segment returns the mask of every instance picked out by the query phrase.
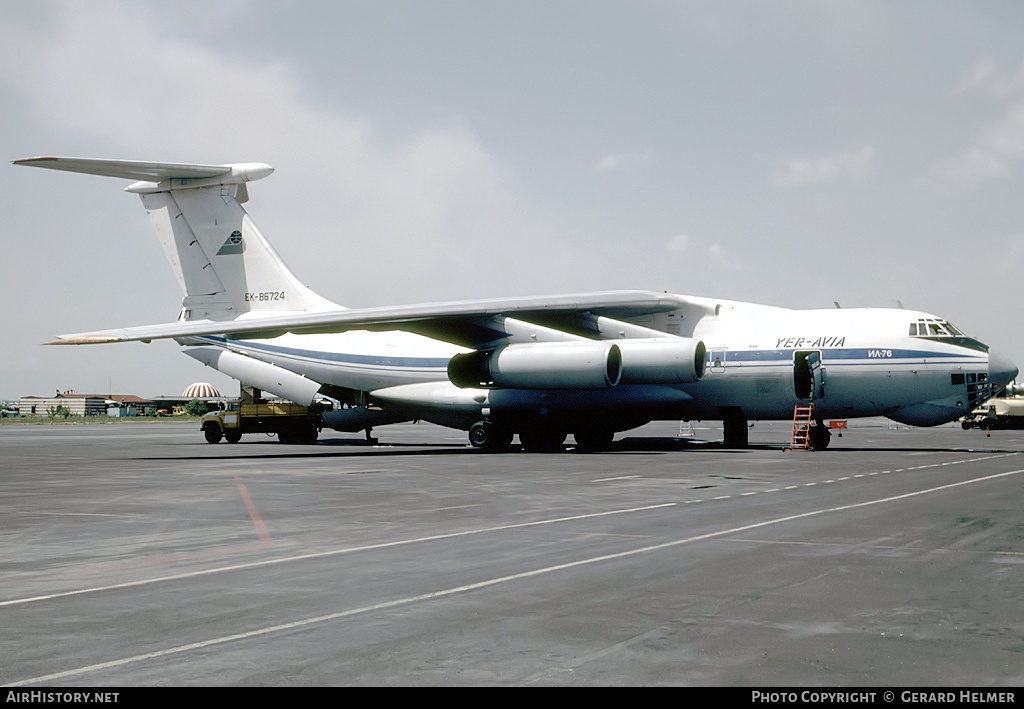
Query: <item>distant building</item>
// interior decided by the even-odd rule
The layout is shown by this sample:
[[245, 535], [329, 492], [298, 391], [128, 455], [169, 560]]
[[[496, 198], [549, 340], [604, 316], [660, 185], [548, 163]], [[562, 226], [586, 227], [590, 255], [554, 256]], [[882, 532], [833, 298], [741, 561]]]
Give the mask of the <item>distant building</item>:
[[90, 395], [81, 395], [69, 392], [64, 394], [59, 393], [51, 397], [42, 397], [28, 396], [20, 398], [19, 407], [19, 416], [46, 416], [49, 410], [61, 406], [68, 410], [73, 416], [106, 415], [106, 405], [104, 396]]
[[62, 392], [58, 392], [52, 397], [25, 396], [20, 399], [18, 410], [20, 416], [46, 416], [50, 409], [61, 406], [68, 410], [73, 416], [105, 416], [110, 407], [127, 410], [131, 409], [144, 414], [154, 403], [133, 395], [91, 395], [79, 394], [73, 391]]
[[191, 385], [179, 396], [160, 396], [153, 399], [144, 399], [134, 395], [116, 394], [79, 394], [72, 390], [57, 393], [49, 397], [27, 396], [21, 398], [14, 413], [21, 416], [46, 416], [49, 409], [62, 406], [75, 416], [104, 415], [118, 417], [155, 414], [166, 415], [184, 413], [184, 408], [190, 401], [198, 399], [206, 403], [208, 409], [226, 408], [229, 399], [224, 397], [211, 384], [199, 382]]

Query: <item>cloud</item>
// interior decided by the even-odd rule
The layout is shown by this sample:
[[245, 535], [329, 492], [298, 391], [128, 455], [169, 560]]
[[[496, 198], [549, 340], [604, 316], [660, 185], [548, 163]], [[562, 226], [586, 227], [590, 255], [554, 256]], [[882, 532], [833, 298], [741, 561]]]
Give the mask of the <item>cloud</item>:
[[984, 125], [974, 132], [973, 144], [958, 155], [937, 161], [932, 169], [940, 185], [968, 185], [999, 178], [1004, 178], [1012, 174], [1015, 164], [1024, 159], [1024, 98], [1005, 106], [1001, 117]]
[[980, 58], [963, 72], [956, 86], [957, 93], [966, 93], [981, 91], [995, 98], [1003, 98], [1016, 94], [1020, 94], [1024, 88], [1024, 63], [1014, 72], [1007, 72], [1000, 69], [992, 56], [985, 56]]
[[971, 148], [961, 155], [939, 161], [934, 168], [934, 173], [941, 185], [963, 185], [981, 182], [1005, 176], [1010, 172], [1007, 162], [988, 149], [978, 148]]
[[[515, 272], [527, 269], [541, 279], [564, 270], [559, 262], [572, 245], [561, 245], [522, 189], [463, 121], [449, 121], [388, 135], [369, 120], [313, 101], [299, 68], [283, 59], [257, 59], [216, 43], [192, 41], [191, 35], [167, 32], [152, 11], [115, 1], [68, 5], [40, 22], [51, 25], [31, 36], [0, 28], [1, 84], [19, 95], [21, 104], [69, 144], [110, 152], [95, 157], [192, 162], [265, 161], [278, 169], [269, 181], [251, 186], [248, 208], [299, 276], [328, 297], [350, 305], [379, 304], [414, 297], [457, 297], [481, 286], [504, 292], [517, 287]], [[496, 277], [468, 264], [488, 253], [501, 254], [509, 267]], [[381, 254], [387, 254], [387, 277], [376, 274]]]
[[1024, 65], [1012, 72], [1002, 70], [992, 57], [986, 56], [979, 59], [964, 71], [956, 86], [957, 94], [981, 92], [995, 100], [996, 111], [1001, 114], [982, 124], [974, 131], [968, 146], [958, 154], [935, 161], [932, 170], [932, 180], [938, 187], [967, 186], [995, 179], [1003, 179], [1012, 175], [1016, 163], [1024, 159]]
[[595, 166], [595, 170], [600, 173], [608, 173], [650, 164], [655, 161], [653, 150], [640, 151], [608, 154], [599, 159]]
[[689, 243], [689, 237], [685, 234], [680, 234], [671, 238], [666, 245], [666, 250], [673, 252], [684, 252], [687, 250]]
[[[691, 238], [686, 234], [677, 234], [667, 241], [664, 248], [670, 252], [679, 254], [691, 251]], [[706, 247], [705, 252], [708, 258], [712, 260], [719, 260], [724, 257], [724, 248], [717, 242]]]
[[[221, 54], [202, 45], [160, 31], [159, 23], [147, 11], [118, 2], [62, 3], [46, 29], [29, 38], [16, 26], [0, 32], [2, 58], [24, 57], [19, 67], [5, 60], [0, 80], [20, 92], [41, 121], [61, 130], [104, 142], [128, 151], [191, 151], [191, 158], [222, 154], [258, 143], [278, 144], [284, 137], [297, 131], [326, 127], [320, 117], [304, 109], [301, 79], [285, 61], [248, 62], [242, 56]], [[354, 120], [347, 125], [351, 135], [365, 129]]]
[[812, 158], [804, 157], [794, 157], [781, 162], [769, 177], [770, 183], [780, 188], [794, 188], [832, 183], [852, 179], [861, 179], [872, 170], [875, 160], [875, 149], [869, 145], [859, 150], [850, 152], [830, 154]]

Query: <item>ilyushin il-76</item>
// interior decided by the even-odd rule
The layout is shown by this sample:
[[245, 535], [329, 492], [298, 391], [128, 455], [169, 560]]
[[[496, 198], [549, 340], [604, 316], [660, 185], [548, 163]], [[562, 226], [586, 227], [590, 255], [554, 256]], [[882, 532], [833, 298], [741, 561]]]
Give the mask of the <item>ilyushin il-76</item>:
[[321, 297], [294, 276], [241, 205], [249, 199], [247, 183], [269, 176], [274, 169], [262, 163], [214, 165], [44, 157], [16, 160], [16, 164], [134, 180], [125, 191], [139, 195], [185, 295], [176, 322], [63, 335], [52, 344], [96, 344], [173, 338], [185, 354], [225, 374], [304, 406], [325, 395], [341, 405], [324, 416], [324, 426], [352, 432], [403, 421], [420, 420], [467, 431], [474, 446], [496, 449], [508, 447], [517, 435], [526, 450], [559, 449], [571, 433], [580, 449], [601, 449], [611, 444], [615, 434], [658, 420], [721, 420], [727, 447], [746, 446], [750, 420], [792, 420], [797, 405], [813, 403], [812, 448], [826, 448], [831, 435], [824, 420], [879, 416], [910, 425], [930, 426], [953, 421], [1001, 391], [1018, 375], [1016, 366], [939, 316], [902, 309], [791, 309], [711, 298], [642, 291], [620, 291], [348, 309]]

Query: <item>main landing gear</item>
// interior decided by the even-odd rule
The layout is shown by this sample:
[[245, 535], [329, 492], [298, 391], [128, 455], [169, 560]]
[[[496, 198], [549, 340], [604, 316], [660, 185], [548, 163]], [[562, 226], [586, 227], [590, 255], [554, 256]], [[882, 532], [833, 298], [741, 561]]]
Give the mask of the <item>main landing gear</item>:
[[520, 442], [525, 450], [529, 452], [550, 452], [562, 450], [567, 435], [565, 431], [546, 428], [530, 428], [519, 431]]
[[723, 412], [724, 448], [743, 448], [747, 447], [749, 440], [749, 432], [747, 420], [740, 409], [736, 408], [730, 408]]
[[609, 449], [613, 442], [615, 433], [612, 429], [596, 428], [581, 430], [574, 433], [574, 437], [577, 444], [577, 450], [588, 451], [600, 451]]
[[[518, 431], [520, 443], [525, 450], [531, 452], [549, 452], [562, 450], [568, 434], [565, 430], [554, 427], [535, 426], [524, 428]], [[469, 441], [473, 447], [495, 450], [507, 450], [511, 445], [515, 432], [508, 428], [489, 421], [479, 421], [469, 428]], [[602, 428], [589, 428], [574, 432], [577, 450], [586, 451], [606, 450], [610, 446], [614, 438], [614, 430]]]

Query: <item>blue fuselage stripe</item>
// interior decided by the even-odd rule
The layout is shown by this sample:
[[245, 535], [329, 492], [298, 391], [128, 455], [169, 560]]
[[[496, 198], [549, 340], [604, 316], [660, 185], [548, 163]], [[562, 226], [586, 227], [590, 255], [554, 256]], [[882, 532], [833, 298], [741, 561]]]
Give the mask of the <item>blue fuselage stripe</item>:
[[[970, 352], [942, 352], [919, 350], [885, 349], [881, 348], [844, 348], [842, 349], [812, 349], [806, 351], [817, 351], [821, 353], [822, 362], [846, 360], [866, 360], [871, 362], [893, 360], [957, 359], [974, 362], [985, 362], [985, 356]], [[784, 349], [752, 350], [733, 350], [709, 348], [709, 362], [714, 362], [713, 357], [716, 352], [725, 352], [725, 362], [737, 362], [792, 361], [796, 352], [805, 350]]]
[[249, 341], [234, 340], [218, 337], [205, 337], [201, 339], [229, 349], [248, 350], [308, 361], [390, 368], [417, 369], [446, 369], [450, 358], [437, 358], [398, 356], [362, 355], [285, 347]]

